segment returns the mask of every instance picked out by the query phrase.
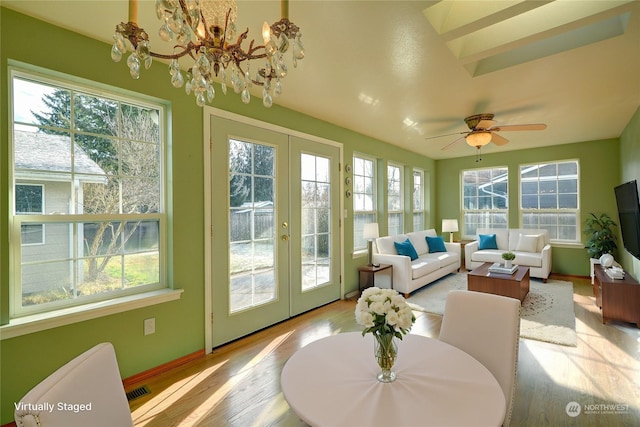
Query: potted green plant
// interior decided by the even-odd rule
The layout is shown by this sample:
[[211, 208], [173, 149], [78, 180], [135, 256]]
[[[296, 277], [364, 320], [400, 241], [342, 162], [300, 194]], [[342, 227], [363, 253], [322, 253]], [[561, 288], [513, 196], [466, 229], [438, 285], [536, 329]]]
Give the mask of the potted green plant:
[[583, 233], [588, 236], [585, 246], [591, 258], [599, 259], [604, 254], [612, 254], [615, 249], [617, 249], [616, 238], [613, 232], [612, 228], [618, 225], [610, 218], [608, 214], [604, 213], [599, 216], [591, 212], [585, 221], [586, 227]]
[[503, 253], [502, 253], [501, 257], [505, 260], [505, 268], [511, 268], [512, 264], [512, 261], [515, 259], [516, 255], [512, 252], [508, 251]]

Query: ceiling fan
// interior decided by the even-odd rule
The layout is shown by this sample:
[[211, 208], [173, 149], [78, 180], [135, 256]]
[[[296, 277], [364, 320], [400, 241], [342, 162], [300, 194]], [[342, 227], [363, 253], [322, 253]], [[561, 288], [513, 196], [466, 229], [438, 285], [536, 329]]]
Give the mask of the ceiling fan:
[[[517, 131], [528, 131], [543, 130], [547, 128], [546, 124], [530, 124], [508, 125], [499, 126], [494, 119], [494, 114], [490, 113], [482, 113], [469, 116], [464, 119], [470, 131], [457, 132], [450, 134], [425, 138], [430, 139], [453, 135], [462, 134], [462, 136], [442, 148], [442, 150], [446, 150], [450, 148], [460, 141], [465, 139], [469, 146], [477, 148], [478, 152], [484, 146], [490, 143], [500, 146], [507, 144], [509, 141], [496, 132]], [[478, 157], [477, 161], [482, 160]]]

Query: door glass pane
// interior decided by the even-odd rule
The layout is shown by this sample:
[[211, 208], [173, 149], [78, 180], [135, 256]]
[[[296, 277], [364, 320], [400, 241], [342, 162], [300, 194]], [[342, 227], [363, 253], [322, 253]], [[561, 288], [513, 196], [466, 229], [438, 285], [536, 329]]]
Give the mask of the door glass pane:
[[329, 249], [331, 240], [330, 227], [331, 210], [330, 197], [331, 188], [330, 184], [330, 159], [308, 154], [301, 154], [301, 175], [302, 183], [301, 187], [302, 247], [302, 292], [321, 286], [330, 282], [330, 266], [331, 254]]
[[230, 209], [229, 221], [230, 245], [230, 276], [229, 289], [231, 313], [267, 303], [276, 299], [275, 250], [275, 219], [274, 211], [275, 189], [275, 149], [269, 146], [239, 141], [231, 140], [229, 146], [230, 177], [229, 181]]

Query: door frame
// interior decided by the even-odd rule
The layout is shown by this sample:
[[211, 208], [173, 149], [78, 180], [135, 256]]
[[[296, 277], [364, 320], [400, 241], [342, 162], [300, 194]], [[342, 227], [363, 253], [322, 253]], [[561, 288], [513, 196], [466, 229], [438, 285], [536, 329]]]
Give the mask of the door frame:
[[205, 354], [211, 354], [213, 342], [212, 335], [213, 309], [212, 304], [213, 292], [211, 278], [211, 265], [208, 261], [211, 257], [211, 242], [213, 231], [211, 220], [212, 215], [211, 206], [211, 156], [212, 146], [210, 117], [214, 116], [281, 133], [291, 136], [299, 137], [317, 143], [333, 146], [339, 149], [340, 178], [338, 183], [339, 187], [339, 210], [340, 214], [339, 240], [341, 254], [340, 261], [340, 298], [344, 299], [344, 256], [344, 193], [344, 151], [343, 144], [327, 139], [248, 117], [210, 106], [203, 106], [203, 152], [204, 174], [204, 261], [204, 314]]

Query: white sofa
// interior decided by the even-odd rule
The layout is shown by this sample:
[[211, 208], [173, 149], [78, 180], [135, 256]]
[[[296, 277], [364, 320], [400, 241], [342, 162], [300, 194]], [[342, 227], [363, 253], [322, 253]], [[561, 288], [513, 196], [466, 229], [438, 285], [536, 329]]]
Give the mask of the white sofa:
[[[434, 229], [418, 231], [392, 236], [380, 237], [376, 239], [373, 257], [373, 263], [388, 264], [393, 265], [393, 288], [407, 297], [413, 291], [446, 275], [459, 270], [461, 265], [461, 251], [459, 243], [445, 243], [446, 252], [439, 252], [429, 253], [426, 237], [438, 237]], [[418, 258], [412, 261], [409, 256], [399, 255], [395, 247], [394, 242], [400, 243], [405, 241], [409, 239], [418, 254]]]
[[[467, 270], [472, 270], [487, 262], [504, 262], [500, 255], [507, 251], [513, 252], [516, 256], [512, 263], [530, 267], [530, 277], [540, 278], [546, 282], [551, 271], [552, 263], [552, 254], [548, 231], [543, 229], [500, 229], [478, 228], [476, 240], [465, 245], [465, 266]], [[479, 236], [496, 234], [497, 249], [479, 249]]]

